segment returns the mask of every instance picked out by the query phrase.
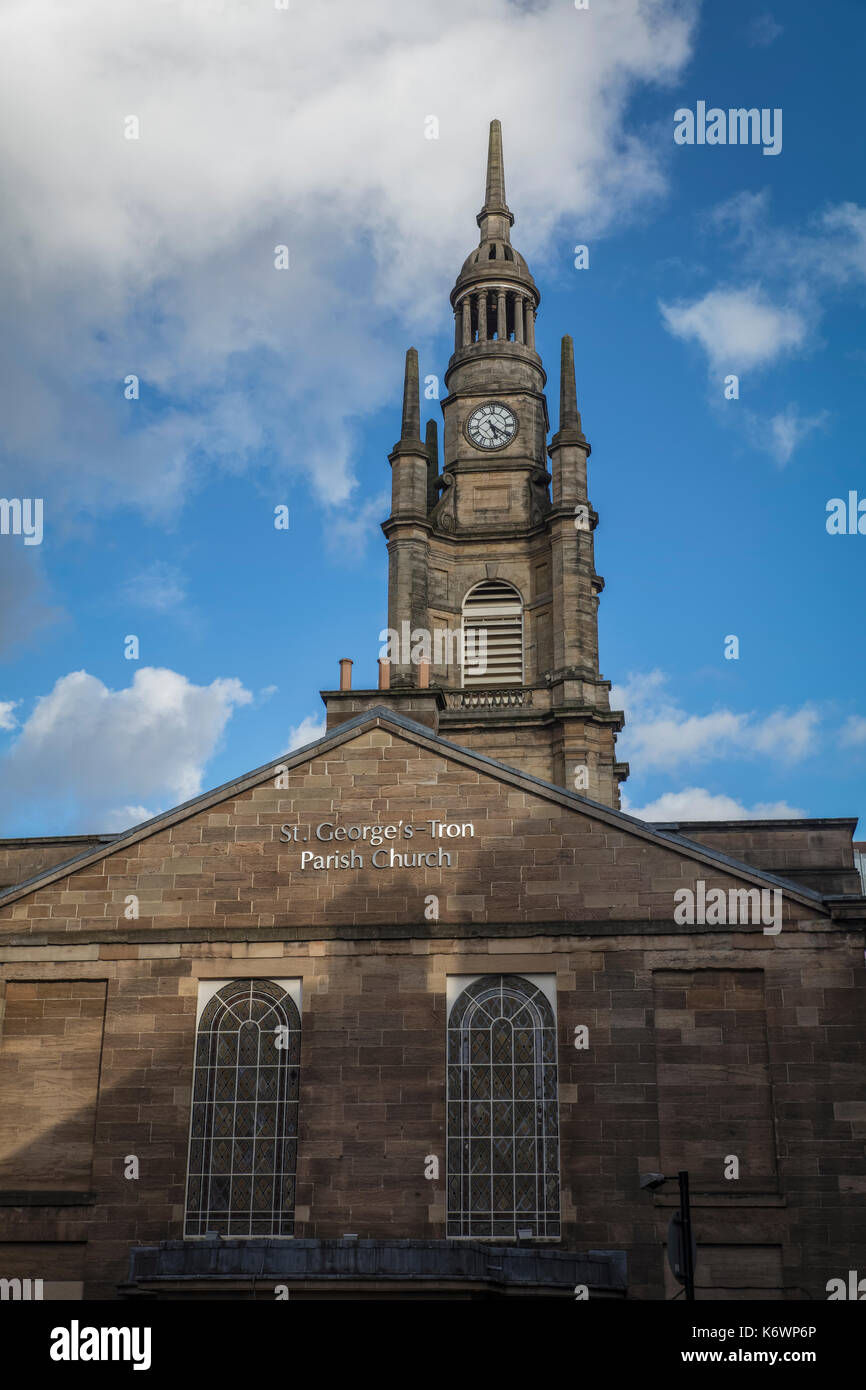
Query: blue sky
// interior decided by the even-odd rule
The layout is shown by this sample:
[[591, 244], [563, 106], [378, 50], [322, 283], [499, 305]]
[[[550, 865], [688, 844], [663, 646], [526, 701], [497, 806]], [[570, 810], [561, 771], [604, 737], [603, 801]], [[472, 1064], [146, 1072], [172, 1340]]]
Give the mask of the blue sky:
[[[74, 15], [48, 4], [35, 44], [16, 5], [2, 21], [21, 76], [7, 93], [2, 155], [14, 191], [4, 242], [12, 248], [3, 292], [9, 349], [0, 495], [44, 497], [43, 544], [0, 535], [0, 835], [117, 830], [313, 738], [341, 656], [355, 658], [354, 684], [372, 686], [386, 608], [387, 455], [398, 435], [403, 352], [416, 344], [423, 374], [443, 375], [454, 337], [447, 293], [477, 236], [488, 119], [502, 119], [513, 242], [527, 257], [543, 296], [536, 329], [555, 420], [560, 335], [574, 335], [579, 404], [591, 446], [590, 497], [600, 515], [595, 563], [607, 582], [599, 610], [602, 669], [630, 716], [618, 748], [631, 764], [627, 808], [655, 819], [860, 814], [866, 768], [866, 660], [859, 636], [866, 535], [828, 536], [827, 501], [866, 491], [862, 436], [866, 217], [859, 116], [866, 16], [857, 2], [702, 5], [590, 0], [590, 10], [485, 0], [473, 11], [382, 3], [363, 16], [340, 0], [323, 13], [299, 0], [287, 16], [255, 6], [179, 6], [174, 19], [89, 0]], [[783, 150], [673, 144], [674, 110], [697, 104], [783, 110]], [[46, 141], [46, 90], [63, 116], [54, 142]], [[119, 134], [130, 111], [142, 118], [138, 142]], [[290, 246], [291, 269], [274, 271], [273, 247]], [[124, 401], [123, 379], [140, 374], [140, 400]], [[590, 269], [573, 269], [574, 245], [590, 246]], [[289, 531], [272, 527], [277, 503], [290, 507]], [[739, 400], [724, 399], [725, 374], [740, 376]], [[489, 55], [489, 90], [479, 80], [478, 48]], [[423, 137], [428, 113], [438, 112], [440, 139]], [[139, 660], [124, 659], [126, 635], [139, 637]], [[739, 660], [724, 660], [727, 635], [739, 637]]]

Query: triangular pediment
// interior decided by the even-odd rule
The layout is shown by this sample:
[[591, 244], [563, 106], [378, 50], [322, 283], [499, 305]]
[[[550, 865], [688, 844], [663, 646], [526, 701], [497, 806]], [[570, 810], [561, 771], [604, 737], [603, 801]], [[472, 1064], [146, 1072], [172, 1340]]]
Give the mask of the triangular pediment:
[[[0, 930], [45, 930], [63, 919], [64, 900], [71, 911], [67, 927], [97, 920], [82, 909], [70, 878], [98, 905], [107, 889], [117, 904], [134, 879], [144, 890], [140, 917], [167, 925], [184, 918], [182, 890], [226, 881], [224, 912], [232, 927], [328, 917], [322, 908], [374, 922], [378, 899], [386, 922], [399, 914], [417, 916], [415, 897], [421, 888], [452, 900], [455, 923], [486, 920], [671, 920], [676, 889], [696, 882], [779, 892], [795, 917], [828, 916], [820, 894], [445, 740], [426, 727], [379, 705], [342, 724], [314, 742], [189, 801], [0, 895]], [[259, 895], [241, 897], [233, 914], [232, 897], [245, 873]], [[47, 918], [20, 905], [37, 897], [51, 907]], [[396, 856], [426, 855], [423, 864], [394, 862]], [[358, 880], [368, 876], [364, 910], [360, 910]], [[410, 890], [408, 869], [416, 873]]]

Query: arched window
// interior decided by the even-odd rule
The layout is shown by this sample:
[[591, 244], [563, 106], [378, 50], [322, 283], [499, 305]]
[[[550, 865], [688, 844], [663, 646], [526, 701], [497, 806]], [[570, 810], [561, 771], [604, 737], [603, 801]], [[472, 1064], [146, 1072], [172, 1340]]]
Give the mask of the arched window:
[[509, 583], [499, 579], [483, 581], [472, 588], [463, 600], [463, 688], [492, 687], [522, 685], [524, 680], [523, 645], [523, 606], [519, 592]]
[[197, 1032], [189, 1156], [185, 1236], [203, 1236], [212, 1231], [229, 1236], [283, 1236], [292, 1235], [296, 1164], [300, 1042], [300, 1017], [296, 1005], [282, 986], [267, 980], [236, 980], [221, 988], [203, 1009]]
[[521, 976], [481, 976], [462, 991], [451, 1008], [448, 1022], [447, 1113], [448, 1237], [514, 1237], [522, 1230], [536, 1237], [560, 1236], [557, 1074], [555, 1015], [543, 991]]

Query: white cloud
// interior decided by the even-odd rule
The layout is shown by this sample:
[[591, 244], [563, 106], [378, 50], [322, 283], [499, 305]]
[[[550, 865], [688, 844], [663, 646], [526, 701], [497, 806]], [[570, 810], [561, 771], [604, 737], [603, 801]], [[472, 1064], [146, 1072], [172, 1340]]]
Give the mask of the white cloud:
[[770, 13], [765, 12], [753, 17], [747, 27], [747, 40], [750, 47], [769, 47], [784, 31], [783, 26], [778, 23]]
[[651, 767], [671, 768], [681, 764], [708, 760], [721, 756], [725, 749], [735, 745], [742, 735], [744, 717], [725, 710], [702, 716], [689, 716], [678, 710], [673, 715], [662, 714], [641, 716], [628, 722], [624, 737], [629, 751], [628, 756], [633, 757], [642, 771]]
[[[718, 286], [691, 301], [659, 306], [666, 326], [676, 337], [701, 345], [718, 388], [720, 375], [770, 367], [789, 353], [821, 346], [820, 323], [830, 301], [842, 292], [847, 296], [866, 285], [866, 209], [851, 201], [823, 208], [801, 227], [782, 227], [771, 222], [769, 190], [736, 193], [702, 217], [703, 233], [720, 237], [719, 254], [723, 255], [729, 277], [738, 276], [743, 284]], [[783, 466], [813, 432], [823, 427], [830, 417], [825, 409], [808, 409], [792, 403], [768, 417], [746, 408], [724, 411], [727, 421], [745, 432], [751, 443]]]
[[122, 602], [159, 613], [167, 613], [183, 605], [187, 597], [186, 581], [180, 570], [175, 566], [163, 561], [155, 561], [150, 566], [129, 578], [120, 588], [119, 597]]
[[251, 702], [252, 696], [236, 678], [218, 679], [199, 687], [172, 670], [145, 667], [136, 672], [131, 686], [116, 692], [82, 669], [59, 678], [51, 692], [39, 698], [8, 753], [0, 761], [0, 802], [7, 822], [14, 811], [33, 802], [48, 802], [55, 807], [54, 833], [67, 829], [101, 830], [104, 816], [118, 829], [118, 818], [146, 811], [137, 798], [147, 798], [172, 806], [201, 792], [205, 766], [216, 749], [233, 710]]
[[866, 744], [866, 718], [859, 716], [850, 716], [842, 729], [842, 740], [844, 744], [851, 746]]
[[823, 428], [829, 418], [829, 412], [823, 410], [812, 416], [802, 415], [796, 404], [789, 404], [783, 411], [779, 412], [766, 421], [750, 415], [753, 436], [756, 443], [773, 457], [781, 465], [785, 465], [799, 446], [816, 430]]
[[790, 762], [801, 760], [813, 749], [819, 720], [818, 712], [809, 705], [791, 713], [781, 710], [762, 717], [720, 709], [704, 715], [688, 715], [666, 691], [667, 676], [658, 670], [629, 678], [626, 683], [611, 688], [611, 707], [625, 709], [626, 724], [618, 746], [624, 756], [632, 759], [640, 773], [653, 768], [671, 770], [683, 764], [696, 764], [719, 758], [766, 756]]
[[131, 805], [117, 808], [102, 816], [101, 826], [105, 833], [122, 832], [153, 818], [160, 813], [159, 809], [151, 810], [143, 806], [135, 806]]
[[740, 192], [716, 205], [706, 218], [708, 228], [724, 235], [727, 249], [736, 247], [740, 252], [743, 271], [764, 285], [775, 285], [802, 310], [817, 319], [823, 298], [830, 292], [866, 283], [866, 208], [850, 201], [825, 207], [816, 213], [802, 227], [786, 227], [772, 223], [769, 190], [756, 193]]
[[822, 252], [820, 268], [823, 274], [844, 285], [852, 281], [866, 282], [866, 209], [849, 201], [826, 209], [821, 216], [820, 225], [822, 233], [826, 234], [822, 241], [820, 234], [815, 239], [815, 249]]
[[817, 727], [820, 721], [817, 711], [808, 705], [790, 714], [779, 710], [759, 720], [750, 723], [746, 737], [746, 744], [749, 749], [773, 756], [780, 756], [793, 761], [802, 759], [814, 750]]
[[383, 490], [359, 506], [349, 506], [331, 511], [326, 528], [326, 541], [330, 551], [357, 557], [362, 551], [369, 531], [378, 529], [381, 520], [390, 510], [391, 494]]
[[697, 341], [705, 352], [714, 371], [739, 374], [755, 367], [765, 366], [784, 353], [802, 345], [806, 337], [807, 321], [797, 309], [773, 305], [759, 286], [753, 285], [742, 289], [716, 289], [693, 301], [670, 305], [659, 303], [666, 328], [679, 339]]
[[758, 232], [766, 226], [769, 212], [770, 200], [769, 188], [757, 192], [741, 191], [721, 201], [702, 215], [708, 229], [716, 233], [725, 233], [729, 246], [732, 241], [741, 246], [753, 240]]
[[[651, 138], [627, 133], [631, 97], [640, 86], [670, 83], [686, 66], [698, 6], [690, 0], [623, 0], [599, 7], [586, 43], [586, 18], [567, 5], [519, 6], [504, 0], [443, 0], [435, 6], [343, 0], [278, 9], [266, 0], [191, 0], [128, 6], [113, 0], [8, 1], [0, 15], [0, 39], [8, 66], [0, 97], [0, 157], [6, 165], [3, 236], [7, 274], [0, 297], [10, 323], [2, 366], [4, 426], [12, 471], [37, 478], [56, 515], [131, 505], [171, 520], [209, 468], [239, 471], [268, 459], [279, 474], [305, 477], [323, 501], [344, 506], [354, 490], [357, 420], [391, 402], [399, 419], [400, 354], [393, 346], [395, 321], [410, 341], [435, 321], [447, 328], [449, 287], [477, 238], [474, 216], [482, 201], [487, 122], [503, 118], [509, 195], [519, 217], [515, 242], [533, 257], [562, 249], [554, 240], [565, 216], [592, 235], [664, 191], [664, 150]], [[126, 374], [140, 376], [140, 401], [123, 399]], [[291, 269], [274, 270], [274, 246], [289, 245]], [[425, 139], [425, 120], [433, 112], [441, 122], [438, 140]], [[140, 120], [139, 139], [123, 138], [126, 116]]]
[[17, 727], [17, 720], [13, 713], [13, 711], [20, 702], [14, 701], [0, 701], [0, 730], [11, 730]]
[[760, 803], [748, 808], [730, 796], [712, 793], [701, 787], [690, 787], [677, 792], [668, 792], [641, 807], [634, 807], [627, 798], [623, 798], [623, 810], [637, 818], [653, 822], [692, 820], [731, 820], [799, 818], [805, 814], [801, 809], [789, 806], [786, 802]]
[[299, 725], [290, 728], [286, 753], [311, 743], [324, 736], [326, 729], [326, 717], [306, 716]]

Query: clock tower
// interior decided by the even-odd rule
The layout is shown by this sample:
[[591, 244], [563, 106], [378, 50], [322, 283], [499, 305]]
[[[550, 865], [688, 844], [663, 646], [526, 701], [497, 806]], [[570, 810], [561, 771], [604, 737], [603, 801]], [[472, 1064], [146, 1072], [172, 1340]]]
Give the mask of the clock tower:
[[429, 422], [422, 442], [417, 352], [407, 352], [401, 437], [391, 454], [392, 510], [383, 527], [389, 551], [389, 627], [396, 638], [387, 677], [391, 700], [424, 690], [435, 704], [441, 735], [613, 807], [619, 807], [619, 786], [629, 768], [616, 760], [615, 744], [624, 716], [609, 709], [609, 682], [601, 677], [598, 661], [597, 606], [603, 583], [594, 566], [593, 532], [598, 520], [587, 496], [588, 443], [577, 411], [572, 339], [562, 339], [559, 428], [550, 441], [544, 367], [536, 347], [535, 324], [541, 297], [526, 261], [511, 243], [512, 214], [506, 202], [500, 122], [490, 125], [485, 202], [477, 217], [480, 240], [463, 264], [450, 297], [454, 318], [454, 348], [445, 375], [443, 452], [440, 460], [436, 422]]

